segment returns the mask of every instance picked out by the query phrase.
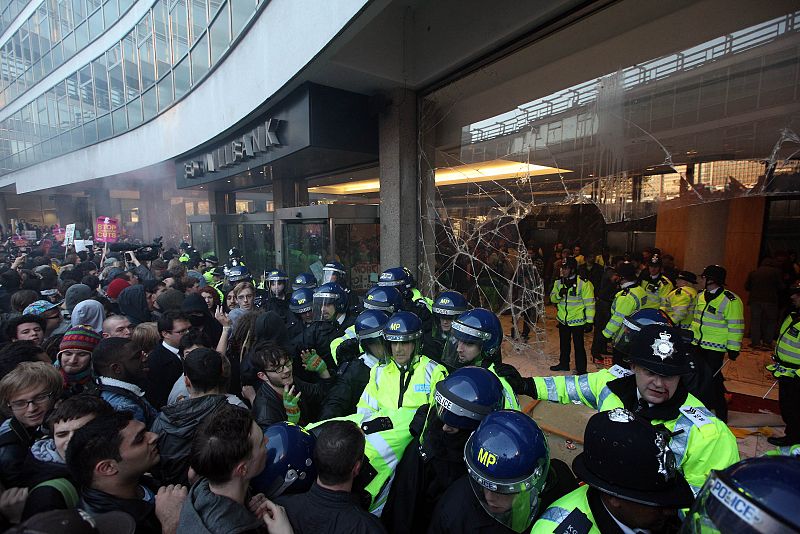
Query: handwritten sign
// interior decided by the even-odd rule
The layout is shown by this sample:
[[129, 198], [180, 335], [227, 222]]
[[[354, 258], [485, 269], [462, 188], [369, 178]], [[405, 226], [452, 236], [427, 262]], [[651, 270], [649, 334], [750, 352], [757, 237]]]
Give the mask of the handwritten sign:
[[73, 244], [75, 236], [76, 225], [77, 224], [74, 223], [66, 225], [64, 240], [66, 245]]

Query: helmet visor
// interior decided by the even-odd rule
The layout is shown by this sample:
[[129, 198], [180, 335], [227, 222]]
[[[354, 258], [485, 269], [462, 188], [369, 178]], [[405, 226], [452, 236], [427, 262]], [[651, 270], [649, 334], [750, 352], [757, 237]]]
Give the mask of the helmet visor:
[[459, 334], [453, 329], [445, 342], [442, 354], [442, 363], [450, 369], [457, 369], [469, 365], [479, 365], [482, 359], [482, 341], [471, 336], [457, 335]]
[[[502, 493], [489, 489], [475, 480], [474, 476], [469, 477], [472, 489], [476, 497], [488, 515], [507, 528], [519, 533], [527, 531], [537, 515], [539, 504], [538, 493], [532, 489], [523, 490], [518, 493]], [[488, 486], [492, 482], [485, 481]]]
[[688, 533], [730, 532], [745, 533], [769, 533], [788, 532], [793, 530], [792, 526], [784, 523], [779, 519], [769, 514], [743, 492], [738, 491], [719, 476], [716, 471], [712, 471], [703, 487], [697, 496], [692, 507], [683, 524], [681, 532]]
[[335, 320], [337, 315], [336, 308], [339, 295], [335, 293], [315, 293], [313, 299], [312, 307], [313, 317], [313, 321], [330, 321]]

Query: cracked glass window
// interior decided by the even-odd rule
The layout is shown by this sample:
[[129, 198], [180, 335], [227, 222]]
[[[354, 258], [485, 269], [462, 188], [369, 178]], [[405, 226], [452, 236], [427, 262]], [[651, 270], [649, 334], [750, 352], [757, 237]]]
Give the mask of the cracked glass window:
[[[754, 267], [759, 255], [798, 246], [800, 233], [777, 220], [800, 216], [800, 88], [800, 13], [777, 4], [770, 9], [745, 10], [734, 18], [709, 19], [700, 32], [666, 31], [687, 17], [702, 17], [705, 6], [693, 5], [678, 13], [625, 2], [533, 43], [423, 97], [419, 110], [422, 236], [427, 259], [423, 266], [433, 282], [432, 294], [448, 287], [463, 292], [472, 303], [511, 316], [513, 339], [528, 337], [536, 350], [543, 346], [544, 305], [561, 249], [569, 249], [581, 265], [594, 263], [602, 268], [618, 255], [637, 259], [645, 247], [659, 247], [677, 269], [700, 271], [706, 263], [733, 263], [753, 252]], [[619, 22], [613, 35], [600, 31], [605, 16], [620, 19], [613, 9], [626, 9], [626, 22]], [[762, 238], [753, 246], [748, 232], [757, 232]]]

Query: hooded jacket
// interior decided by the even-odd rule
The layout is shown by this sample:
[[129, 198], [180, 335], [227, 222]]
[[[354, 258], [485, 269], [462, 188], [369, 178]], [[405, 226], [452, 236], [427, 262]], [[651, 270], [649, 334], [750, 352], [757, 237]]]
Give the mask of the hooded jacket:
[[259, 532], [267, 532], [266, 525], [245, 507], [229, 498], [211, 493], [207, 479], [200, 479], [191, 488], [181, 510], [178, 528], [178, 532], [185, 532], [195, 534], [215, 534], [219, 533], [236, 534]]
[[152, 320], [152, 316], [148, 308], [144, 287], [140, 283], [124, 289], [120, 294], [117, 300], [121, 314], [125, 315], [129, 320], [133, 326]]
[[164, 484], [181, 484], [188, 485], [189, 454], [193, 437], [199, 424], [218, 408], [226, 404], [227, 400], [226, 395], [209, 395], [204, 397], [186, 399], [175, 404], [164, 407], [150, 430], [159, 435], [158, 447], [161, 459], [158, 465], [154, 469], [154, 474]]
[[[212, 315], [203, 297], [200, 294], [194, 293], [186, 296], [181, 306], [181, 310], [188, 315], [192, 326], [197, 328], [201, 328], [215, 347], [219, 341], [222, 334], [222, 326]], [[202, 313], [202, 318], [192, 315]]]
[[90, 325], [95, 332], [102, 333], [102, 328], [105, 317], [105, 311], [103, 305], [96, 300], [88, 299], [78, 303], [72, 312], [71, 319], [72, 326], [85, 325]]
[[91, 298], [92, 294], [92, 289], [88, 286], [84, 284], [74, 284], [67, 289], [65, 296], [65, 309], [70, 314], [73, 312], [77, 304]]

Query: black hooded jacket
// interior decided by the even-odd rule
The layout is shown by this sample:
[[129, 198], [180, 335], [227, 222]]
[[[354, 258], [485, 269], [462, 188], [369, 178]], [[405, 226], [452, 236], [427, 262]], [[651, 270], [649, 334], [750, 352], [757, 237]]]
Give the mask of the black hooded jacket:
[[159, 435], [158, 447], [160, 455], [160, 462], [154, 469], [154, 474], [165, 484], [179, 484], [188, 485], [189, 454], [193, 437], [200, 423], [219, 407], [227, 403], [227, 396], [214, 394], [197, 398], [191, 398], [183, 400], [171, 405], [165, 406], [149, 430]]
[[[187, 295], [183, 301], [181, 308], [182, 312], [188, 315], [191, 325], [197, 328], [201, 328], [212, 343], [212, 347], [216, 347], [222, 334], [222, 326], [212, 315], [202, 296], [196, 293]], [[196, 314], [202, 314], [202, 317], [197, 317]]]
[[126, 288], [121, 292], [117, 300], [120, 312], [128, 318], [133, 327], [141, 323], [153, 321], [152, 316], [147, 304], [144, 286], [137, 284]]

